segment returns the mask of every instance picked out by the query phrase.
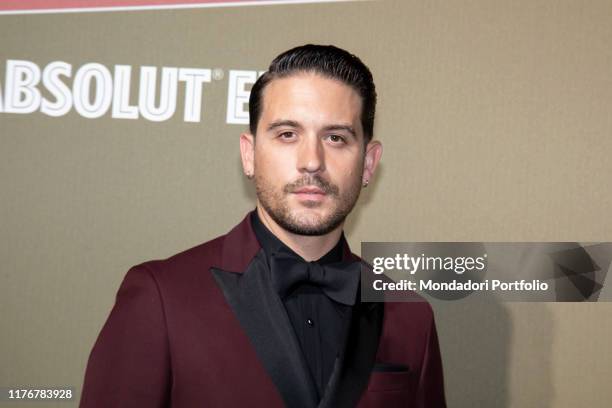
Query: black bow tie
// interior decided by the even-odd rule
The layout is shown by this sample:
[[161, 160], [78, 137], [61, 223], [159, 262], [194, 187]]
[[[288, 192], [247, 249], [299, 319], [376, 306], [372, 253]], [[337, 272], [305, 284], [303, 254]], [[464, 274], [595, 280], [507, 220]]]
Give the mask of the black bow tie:
[[347, 305], [354, 305], [360, 278], [360, 262], [340, 262], [323, 265], [313, 262], [305, 262], [292, 255], [281, 252], [277, 252], [270, 257], [272, 277], [272, 285], [282, 299], [288, 295], [297, 284], [307, 282], [319, 286], [328, 297], [337, 302]]

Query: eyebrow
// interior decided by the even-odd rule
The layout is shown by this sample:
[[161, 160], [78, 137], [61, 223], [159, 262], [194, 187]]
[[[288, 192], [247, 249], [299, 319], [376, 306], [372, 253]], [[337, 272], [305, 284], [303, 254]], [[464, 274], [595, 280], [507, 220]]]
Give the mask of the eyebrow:
[[302, 127], [298, 122], [291, 120], [279, 120], [273, 122], [267, 127], [267, 131], [270, 131], [276, 129], [276, 128], [286, 126], [301, 129]]
[[[303, 128], [298, 122], [291, 120], [280, 120], [272, 122], [267, 128], [267, 132], [283, 126], [291, 127], [299, 129]], [[332, 125], [324, 126], [323, 131], [345, 131], [349, 133], [353, 138], [357, 138], [356, 133], [353, 127], [349, 125], [337, 124]]]
[[344, 125], [339, 124], [335, 125], [331, 125], [324, 127], [323, 131], [345, 131], [352, 135], [352, 137], [356, 139], [356, 133], [353, 127], [349, 125]]

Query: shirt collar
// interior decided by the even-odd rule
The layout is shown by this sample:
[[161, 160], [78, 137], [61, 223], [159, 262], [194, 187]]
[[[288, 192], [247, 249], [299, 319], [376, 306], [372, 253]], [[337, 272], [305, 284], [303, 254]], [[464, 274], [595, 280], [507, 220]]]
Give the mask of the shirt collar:
[[[305, 262], [306, 262], [303, 258], [286, 245], [279, 239], [263, 224], [258, 215], [257, 211], [253, 211], [251, 215], [251, 224], [256, 237], [268, 258], [273, 254], [280, 251], [288, 253]], [[334, 247], [319, 259], [314, 262], [321, 264], [327, 264], [342, 261], [342, 251], [345, 239], [343, 232], [340, 238]]]

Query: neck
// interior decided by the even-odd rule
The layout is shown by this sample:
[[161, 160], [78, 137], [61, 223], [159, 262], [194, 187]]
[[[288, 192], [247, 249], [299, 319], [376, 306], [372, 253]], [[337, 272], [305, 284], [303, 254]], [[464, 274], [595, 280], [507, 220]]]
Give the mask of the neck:
[[343, 223], [333, 230], [325, 235], [311, 236], [295, 234], [290, 232], [278, 225], [260, 205], [257, 205], [257, 212], [260, 219], [265, 226], [281, 241], [299, 255], [306, 261], [313, 261], [319, 259], [333, 248], [337, 243], [342, 233]]

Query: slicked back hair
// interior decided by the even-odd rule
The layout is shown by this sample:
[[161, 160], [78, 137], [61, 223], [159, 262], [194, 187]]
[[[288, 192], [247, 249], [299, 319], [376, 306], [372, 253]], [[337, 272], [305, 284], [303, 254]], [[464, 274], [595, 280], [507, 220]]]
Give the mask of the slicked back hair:
[[372, 75], [367, 66], [356, 56], [347, 51], [331, 45], [318, 45], [308, 44], [285, 51], [274, 59], [266, 72], [256, 81], [251, 90], [249, 104], [250, 132], [255, 136], [262, 109], [262, 95], [266, 85], [276, 78], [283, 78], [299, 73], [315, 73], [328, 78], [337, 80], [351, 87], [360, 95], [362, 102], [361, 121], [364, 132], [364, 144], [368, 143], [373, 137], [376, 101], [377, 97]]

